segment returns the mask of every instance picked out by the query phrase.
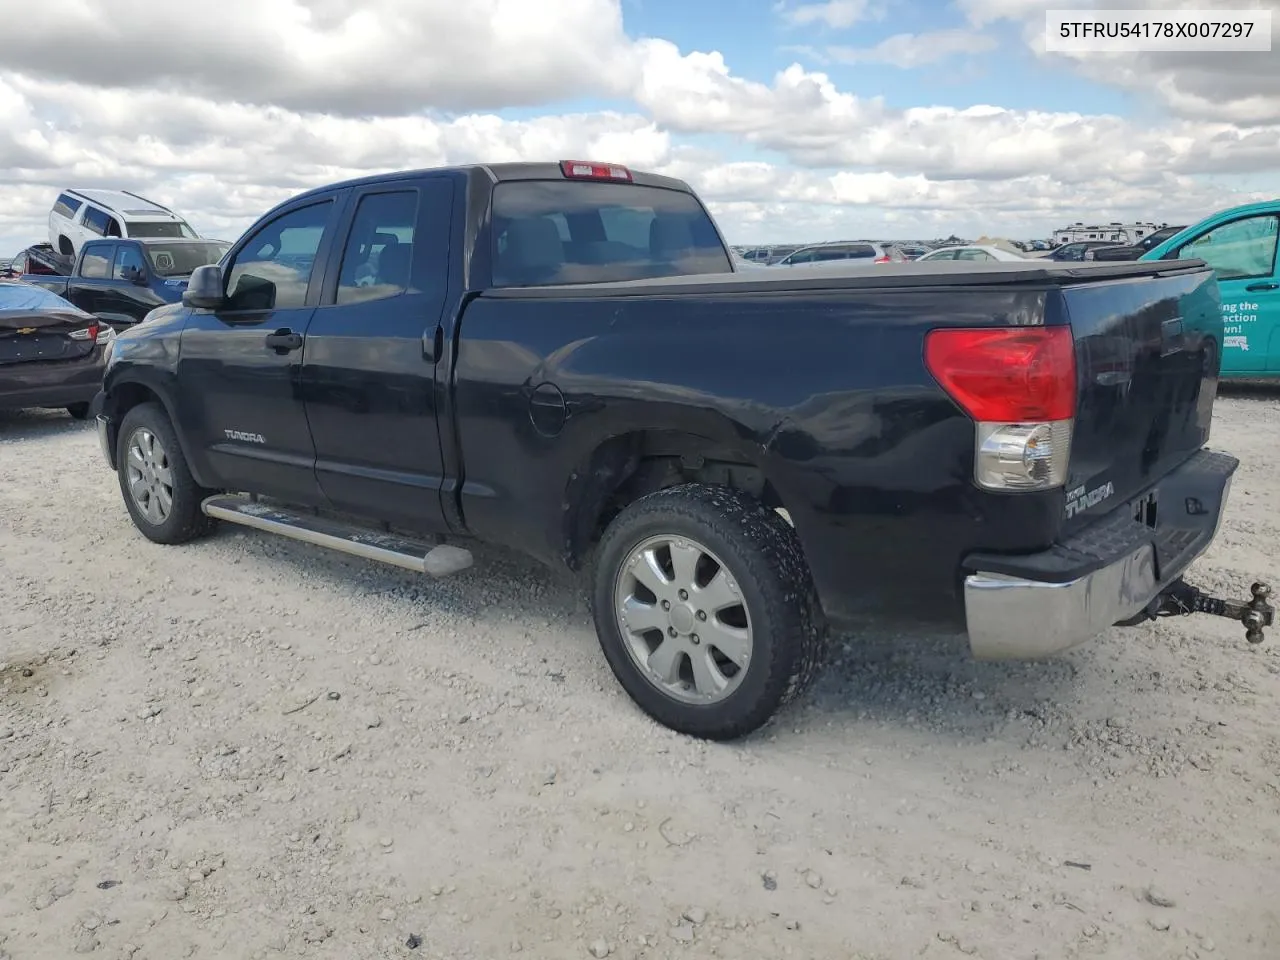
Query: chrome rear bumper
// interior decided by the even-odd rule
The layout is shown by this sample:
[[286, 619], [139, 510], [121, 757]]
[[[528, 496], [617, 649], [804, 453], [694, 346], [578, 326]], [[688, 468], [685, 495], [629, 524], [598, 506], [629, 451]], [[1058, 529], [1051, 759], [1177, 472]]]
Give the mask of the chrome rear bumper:
[[1053, 550], [1034, 557], [977, 556], [971, 559], [963, 587], [966, 623], [972, 655], [980, 659], [1039, 659], [1091, 640], [1113, 626], [1141, 615], [1212, 544], [1221, 525], [1237, 460], [1228, 455], [1204, 449], [1162, 479], [1155, 488], [1161, 501], [1160, 527], [1147, 527], [1122, 507]]

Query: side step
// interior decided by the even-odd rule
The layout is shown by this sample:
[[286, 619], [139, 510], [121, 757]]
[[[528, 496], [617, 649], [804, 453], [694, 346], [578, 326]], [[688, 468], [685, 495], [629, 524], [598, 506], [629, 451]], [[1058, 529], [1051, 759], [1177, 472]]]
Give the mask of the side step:
[[472, 566], [473, 557], [469, 550], [451, 545], [431, 545], [397, 535], [379, 532], [334, 520], [266, 505], [241, 496], [220, 494], [209, 497], [202, 504], [202, 512], [210, 517], [361, 557], [441, 578]]

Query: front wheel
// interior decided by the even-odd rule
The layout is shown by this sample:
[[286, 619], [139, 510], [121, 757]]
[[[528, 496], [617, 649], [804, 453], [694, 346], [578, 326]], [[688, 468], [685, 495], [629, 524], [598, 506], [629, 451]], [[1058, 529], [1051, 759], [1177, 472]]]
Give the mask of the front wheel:
[[183, 543], [207, 533], [214, 523], [200, 511], [203, 499], [214, 492], [198, 486], [187, 465], [175, 432], [164, 410], [156, 403], [144, 403], [129, 410], [121, 423], [117, 444], [117, 469], [120, 488], [132, 520], [141, 533], [153, 542], [165, 544]]
[[593, 592], [593, 615], [601, 647], [617, 679], [640, 707], [665, 726], [682, 733], [713, 740], [728, 740], [753, 732], [808, 686], [822, 664], [826, 635], [811, 576], [794, 530], [776, 513], [745, 494], [726, 487], [694, 483], [671, 488], [644, 497], [624, 509], [607, 529], [600, 545]]

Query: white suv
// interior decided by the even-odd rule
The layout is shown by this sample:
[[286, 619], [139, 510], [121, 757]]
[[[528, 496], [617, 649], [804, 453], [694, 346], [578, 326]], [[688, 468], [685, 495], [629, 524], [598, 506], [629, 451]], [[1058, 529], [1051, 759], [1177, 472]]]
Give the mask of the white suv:
[[59, 195], [49, 215], [49, 240], [55, 251], [66, 256], [75, 256], [84, 242], [102, 237], [200, 239], [198, 233], [182, 218], [167, 208], [128, 191], [67, 189]]

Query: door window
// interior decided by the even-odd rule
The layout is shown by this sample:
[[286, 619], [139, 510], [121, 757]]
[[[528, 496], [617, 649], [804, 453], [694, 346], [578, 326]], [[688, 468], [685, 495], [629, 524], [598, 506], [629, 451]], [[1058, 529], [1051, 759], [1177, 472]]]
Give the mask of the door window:
[[1277, 227], [1280, 217], [1270, 215], [1243, 218], [1216, 227], [1185, 244], [1176, 253], [1177, 258], [1199, 258], [1217, 272], [1220, 280], [1249, 279], [1273, 276], [1275, 268], [1278, 234]]
[[112, 275], [113, 279], [120, 280], [132, 281], [138, 273], [144, 271], [145, 267], [141, 253], [133, 245], [122, 245], [117, 248]]
[[99, 236], [105, 235], [111, 218], [104, 212], [92, 206], [87, 206], [83, 218], [83, 225], [90, 232]]
[[990, 261], [995, 259], [985, 251], [973, 249], [957, 251], [956, 259], [970, 261]]
[[113, 244], [102, 244], [94, 247], [88, 247], [84, 250], [81, 261], [80, 277], [87, 279], [107, 279], [111, 273], [111, 261]]
[[267, 224], [250, 237], [235, 256], [227, 274], [227, 310], [282, 310], [305, 306], [307, 291], [332, 205], [331, 199], [289, 211]]
[[403, 293], [409, 288], [414, 248], [414, 228], [417, 216], [417, 190], [365, 195], [359, 202], [343, 254], [335, 303], [339, 305], [389, 298]]

